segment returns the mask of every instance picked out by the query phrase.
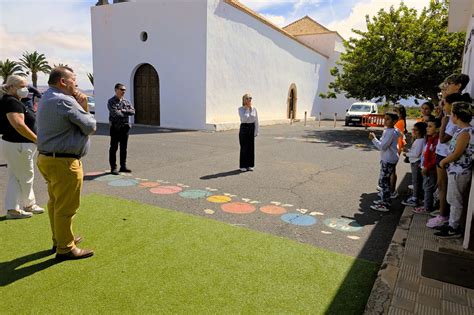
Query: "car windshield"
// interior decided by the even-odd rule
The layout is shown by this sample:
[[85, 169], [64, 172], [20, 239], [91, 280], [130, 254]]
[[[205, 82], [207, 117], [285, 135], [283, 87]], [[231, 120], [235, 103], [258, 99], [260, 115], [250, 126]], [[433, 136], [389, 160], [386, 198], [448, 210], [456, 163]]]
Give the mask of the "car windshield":
[[350, 111], [355, 112], [370, 112], [371, 110], [371, 106], [369, 105], [357, 104], [353, 104], [350, 109]]

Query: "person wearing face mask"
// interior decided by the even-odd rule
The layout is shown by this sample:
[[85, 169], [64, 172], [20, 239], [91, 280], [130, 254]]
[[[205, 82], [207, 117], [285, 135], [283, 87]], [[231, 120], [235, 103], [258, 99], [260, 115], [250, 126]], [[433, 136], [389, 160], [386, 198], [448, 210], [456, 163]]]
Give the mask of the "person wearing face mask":
[[83, 180], [83, 170], [81, 158], [87, 154], [89, 147], [89, 136], [96, 131], [96, 120], [88, 111], [87, 96], [76, 89], [76, 76], [70, 67], [61, 66], [53, 69], [50, 74], [48, 82], [49, 88], [43, 95], [40, 101], [37, 114], [38, 130], [38, 149], [39, 153], [37, 165], [48, 186], [48, 208], [53, 244], [51, 251], [56, 253], [56, 260], [67, 260], [91, 257], [95, 253], [88, 249], [81, 249], [76, 246], [83, 238], [74, 235], [72, 228], [72, 221], [80, 205], [80, 197]]
[[44, 209], [37, 205], [33, 189], [34, 171], [34, 156], [37, 150], [36, 145], [37, 138], [36, 133], [36, 122], [34, 113], [21, 102], [21, 99], [28, 95], [27, 81], [23, 77], [16, 75], [12, 75], [7, 78], [6, 84], [0, 90], [1, 103], [0, 106], [2, 114], [6, 119], [3, 127], [2, 146], [4, 155], [7, 162], [8, 181], [5, 200], [5, 207], [0, 216], [6, 216], [7, 219], [18, 219], [29, 218], [34, 214], [44, 213]]

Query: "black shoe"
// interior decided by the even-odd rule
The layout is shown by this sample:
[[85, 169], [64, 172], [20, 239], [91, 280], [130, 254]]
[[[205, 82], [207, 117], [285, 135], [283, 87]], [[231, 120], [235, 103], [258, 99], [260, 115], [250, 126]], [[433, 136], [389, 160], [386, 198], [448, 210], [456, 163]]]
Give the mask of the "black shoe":
[[444, 227], [438, 232], [434, 233], [434, 235], [439, 237], [442, 238], [460, 238], [462, 235], [460, 228], [455, 229], [448, 225], [449, 226]]
[[121, 167], [119, 171], [119, 172], [130, 173], [133, 171], [131, 170], [126, 167]]
[[111, 172], [112, 175], [119, 175], [119, 171], [116, 169], [112, 169]]

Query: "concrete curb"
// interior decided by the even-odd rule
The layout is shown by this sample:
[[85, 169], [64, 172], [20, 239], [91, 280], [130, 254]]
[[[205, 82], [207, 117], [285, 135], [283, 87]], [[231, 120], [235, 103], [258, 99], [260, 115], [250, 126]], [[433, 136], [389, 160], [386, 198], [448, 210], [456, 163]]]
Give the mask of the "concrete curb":
[[412, 207], [405, 207], [404, 211], [397, 226], [388, 249], [386, 253], [376, 279], [367, 303], [364, 313], [368, 315], [377, 314], [387, 314], [389, 309], [394, 292], [397, 279], [405, 249], [405, 245], [409, 229], [413, 216]]

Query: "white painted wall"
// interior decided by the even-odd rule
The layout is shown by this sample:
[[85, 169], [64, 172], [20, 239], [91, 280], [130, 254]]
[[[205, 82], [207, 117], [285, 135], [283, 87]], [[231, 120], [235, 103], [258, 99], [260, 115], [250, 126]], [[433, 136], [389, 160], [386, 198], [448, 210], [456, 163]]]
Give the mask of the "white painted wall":
[[[148, 63], [154, 66], [159, 76], [160, 84], [161, 126], [166, 127], [205, 129], [206, 57], [206, 0], [169, 0], [151, 1], [140, 0], [133, 2], [91, 7], [94, 80], [96, 111], [96, 117], [99, 122], [108, 122], [107, 100], [114, 95], [114, 86], [118, 81], [128, 86], [127, 96], [133, 103], [133, 79], [135, 71], [141, 64]], [[148, 39], [145, 43], [139, 39], [142, 31], [148, 32]]]
[[466, 30], [466, 44], [469, 43], [466, 51], [466, 45], [465, 47], [463, 59], [462, 72], [470, 76], [470, 80], [464, 92], [468, 92], [472, 95], [474, 95], [474, 87], [473, 83], [474, 79], [474, 54], [473, 50], [474, 38], [474, 34], [471, 34], [471, 30], [473, 30], [474, 26], [474, 18], [471, 17], [469, 21], [468, 26]]
[[244, 12], [220, 0], [208, 0], [207, 49], [207, 105], [206, 120], [208, 124], [225, 123], [235, 123], [239, 121], [238, 108], [241, 104], [241, 96], [247, 92], [252, 93], [254, 106], [258, 109], [260, 121], [287, 119], [287, 103], [288, 91], [291, 84], [295, 82], [297, 89], [297, 118], [303, 119], [305, 110], [309, 114], [319, 109], [322, 103], [317, 96], [317, 89], [320, 79], [321, 69], [325, 69], [327, 62], [326, 58], [281, 33]]

